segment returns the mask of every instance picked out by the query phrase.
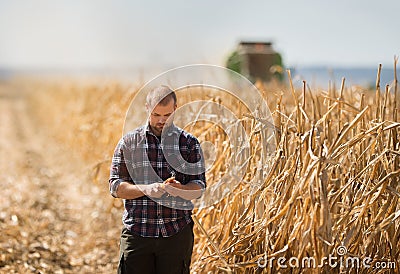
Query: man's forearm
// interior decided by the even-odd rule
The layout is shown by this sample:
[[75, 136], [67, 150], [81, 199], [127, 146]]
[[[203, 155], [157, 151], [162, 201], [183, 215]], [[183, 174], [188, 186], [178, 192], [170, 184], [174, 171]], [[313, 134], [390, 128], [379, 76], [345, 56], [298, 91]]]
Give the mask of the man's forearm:
[[118, 198], [125, 199], [135, 199], [144, 196], [144, 194], [141, 190], [137, 185], [131, 184], [127, 182], [121, 182], [119, 185], [116, 193]]
[[179, 182], [174, 180], [175, 181], [167, 182], [164, 187], [164, 188], [166, 192], [173, 196], [178, 196], [184, 199], [189, 200], [197, 199], [197, 198], [201, 197], [202, 193], [204, 189], [201, 185], [193, 181], [190, 182], [184, 185]]
[[203, 191], [202, 187], [198, 184], [193, 182], [190, 182], [185, 185], [183, 185], [181, 186], [181, 190], [182, 190], [179, 196], [184, 199], [189, 200], [197, 199], [197, 198], [201, 197]]
[[[140, 186], [126, 182], [121, 182], [118, 187], [116, 193], [116, 197], [123, 199], [135, 199], [141, 197], [145, 195], [152, 196], [154, 195], [159, 196], [164, 193], [155, 194], [154, 191], [159, 192], [160, 189], [156, 190], [157, 187], [155, 183], [153, 186], [153, 190], [151, 193], [147, 188], [150, 186]], [[203, 189], [200, 185], [194, 182], [190, 182], [185, 185], [178, 183], [174, 185], [172, 189], [175, 195], [173, 196], [179, 196], [184, 199], [189, 200], [197, 199], [202, 195]]]

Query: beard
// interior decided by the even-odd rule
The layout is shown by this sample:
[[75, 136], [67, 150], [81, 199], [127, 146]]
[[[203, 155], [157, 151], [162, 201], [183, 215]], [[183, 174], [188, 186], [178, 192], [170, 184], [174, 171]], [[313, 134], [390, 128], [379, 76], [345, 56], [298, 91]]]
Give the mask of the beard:
[[150, 126], [150, 127], [155, 135], [157, 136], [161, 136], [162, 135], [162, 131], [172, 125], [172, 123], [171, 123], [165, 122], [167, 123], [157, 123], [152, 125], [151, 123]]
[[165, 123], [163, 124], [158, 123], [155, 125], [155, 129], [161, 134], [161, 133], [163, 129], [166, 125]]

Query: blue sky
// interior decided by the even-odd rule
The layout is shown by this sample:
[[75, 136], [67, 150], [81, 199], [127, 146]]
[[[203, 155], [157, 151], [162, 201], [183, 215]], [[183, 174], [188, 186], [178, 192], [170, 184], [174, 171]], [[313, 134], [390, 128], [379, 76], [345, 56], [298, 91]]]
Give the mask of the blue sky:
[[275, 49], [282, 53], [285, 65], [293, 67], [298, 66], [323, 65], [349, 67], [376, 67], [380, 62], [389, 66], [393, 63], [393, 55], [400, 55], [400, 40], [399, 29], [400, 1], [396, 0], [346, 0], [328, 1], [324, 0], [284, 1], [251, 0], [247, 1], [215, 1], [207, 0], [197, 1], [171, 0], [167, 1], [91, 0], [54, 1], [50, 0], [0, 0], [0, 68], [127, 68], [172, 67], [195, 63], [205, 63], [223, 65], [226, 58], [240, 39], [273, 41]]

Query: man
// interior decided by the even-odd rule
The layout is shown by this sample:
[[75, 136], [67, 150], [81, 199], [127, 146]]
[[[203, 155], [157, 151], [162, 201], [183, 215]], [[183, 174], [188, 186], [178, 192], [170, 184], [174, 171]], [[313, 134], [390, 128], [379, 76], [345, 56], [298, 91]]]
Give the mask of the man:
[[146, 124], [130, 132], [121, 138], [114, 152], [110, 171], [109, 188], [113, 197], [124, 199], [123, 229], [121, 234], [120, 261], [118, 268], [118, 273], [158, 273], [172, 274], [177, 273], [189, 273], [190, 262], [193, 246], [193, 221], [191, 217], [193, 206], [191, 200], [200, 197], [206, 186], [204, 161], [198, 140], [190, 134], [177, 127], [173, 123], [173, 116], [177, 106], [176, 94], [170, 88], [163, 86], [150, 91], [146, 99], [146, 107], [148, 115], [148, 120]]

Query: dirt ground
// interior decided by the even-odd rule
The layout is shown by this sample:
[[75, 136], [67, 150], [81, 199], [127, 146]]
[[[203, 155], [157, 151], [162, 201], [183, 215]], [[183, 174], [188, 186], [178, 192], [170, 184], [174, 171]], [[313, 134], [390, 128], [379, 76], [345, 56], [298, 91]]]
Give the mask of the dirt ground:
[[27, 91], [12, 85], [0, 83], [0, 125], [1, 129], [0, 148], [0, 184], [1, 188], [0, 203], [0, 273], [114, 273], [117, 265], [119, 232], [121, 227], [120, 215], [110, 213], [109, 206], [111, 196], [105, 195], [106, 181], [103, 186], [93, 184], [89, 179], [90, 168], [76, 156], [71, 149], [59, 144], [52, 136], [52, 132], [38, 120], [35, 114], [38, 108], [32, 108]]

